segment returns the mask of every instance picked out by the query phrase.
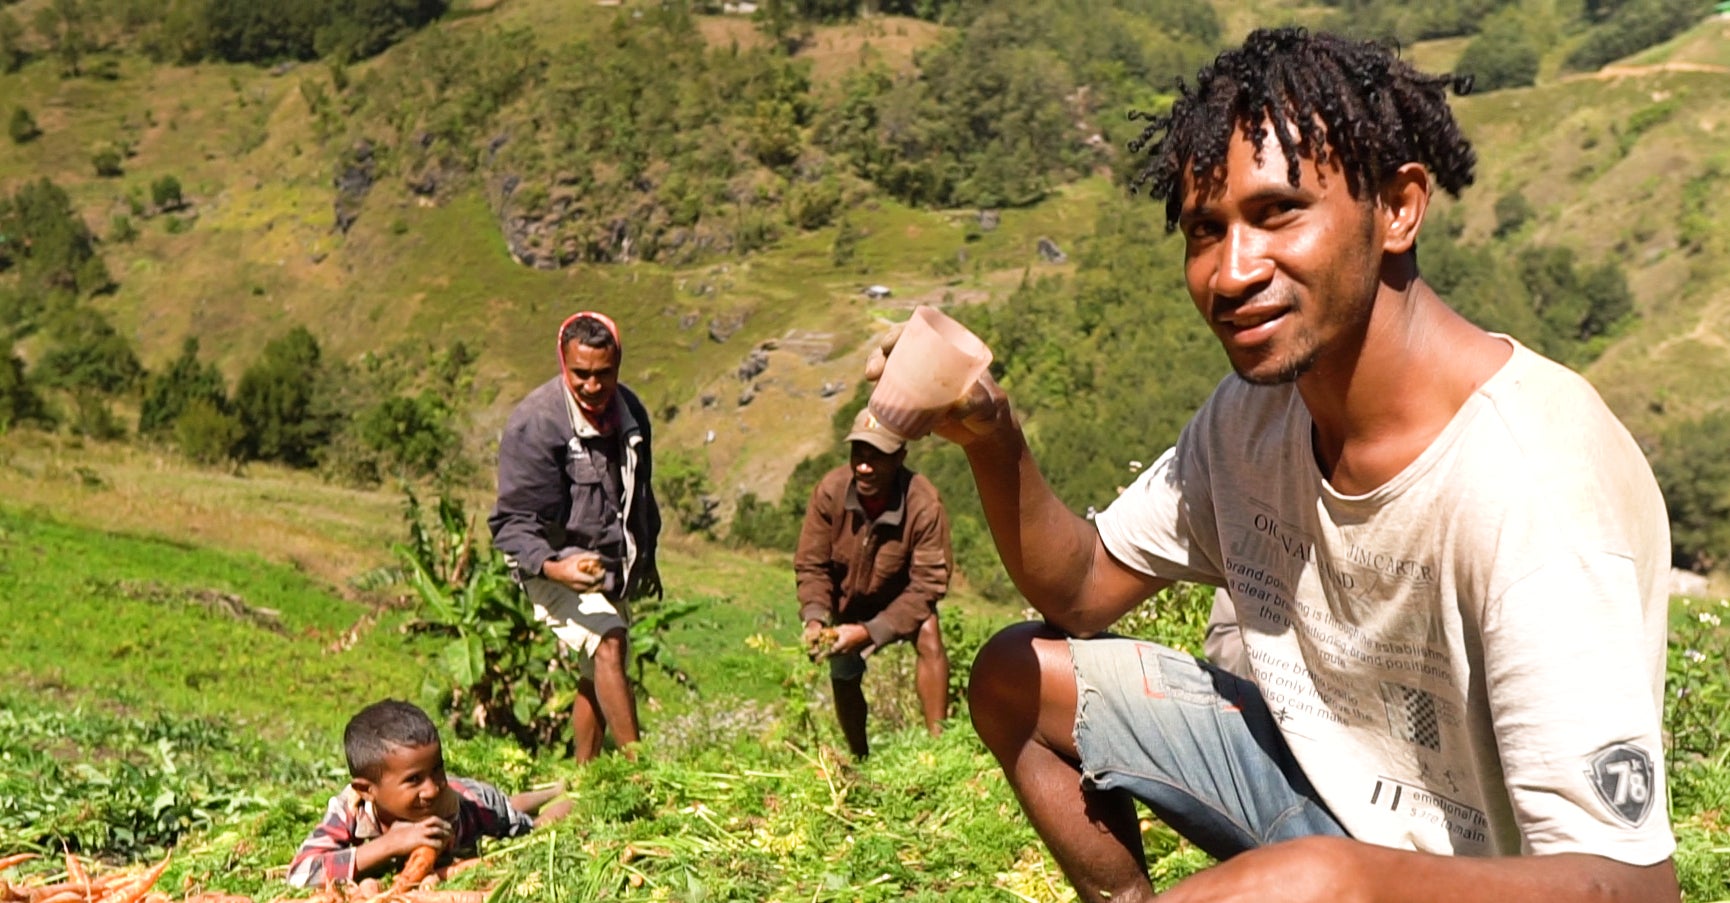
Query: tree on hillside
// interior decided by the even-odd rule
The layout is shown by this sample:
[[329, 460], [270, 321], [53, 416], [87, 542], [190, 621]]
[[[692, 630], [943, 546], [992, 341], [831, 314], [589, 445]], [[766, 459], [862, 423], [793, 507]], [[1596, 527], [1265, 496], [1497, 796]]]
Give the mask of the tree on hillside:
[[40, 385], [83, 393], [100, 398], [110, 397], [130, 392], [142, 379], [145, 372], [130, 341], [116, 330], [100, 310], [81, 304], [63, 309], [51, 317], [46, 330], [47, 348], [34, 366], [32, 380]]
[[260, 359], [244, 371], [236, 387], [233, 403], [245, 433], [242, 449], [248, 458], [281, 462], [297, 467], [310, 468], [316, 464], [318, 451], [327, 443], [340, 416], [324, 407], [324, 370], [318, 341], [304, 326], [298, 326], [285, 335], [266, 344]]
[[0, 336], [0, 434], [6, 433], [14, 426], [27, 421], [47, 422], [48, 418], [46, 406], [27, 378], [24, 363], [14, 352], [11, 342]]
[[152, 202], [160, 210], [168, 211], [177, 210], [184, 206], [184, 201], [181, 184], [175, 176], [169, 174], [153, 181], [151, 185]]
[[1499, 17], [1467, 45], [1454, 69], [1455, 74], [1472, 76], [1474, 90], [1489, 91], [1534, 85], [1539, 68], [1540, 52], [1530, 37], [1529, 30], [1512, 17]]
[[15, 144], [25, 144], [39, 137], [42, 133], [35, 119], [25, 107], [19, 106], [14, 108], [9, 123], [9, 136]]
[[49, 4], [38, 8], [33, 21], [33, 25], [39, 37], [49, 46], [51, 54], [60, 62], [62, 77], [75, 77], [81, 74], [81, 62], [88, 49], [88, 11], [79, 0], [53, 0]]
[[165, 369], [149, 376], [141, 404], [137, 429], [140, 436], [161, 437], [170, 432], [179, 418], [196, 402], [205, 402], [216, 412], [226, 412], [229, 403], [225, 381], [214, 363], [203, 364], [199, 360], [199, 341], [195, 336], [184, 339], [180, 355]]
[[24, 29], [8, 10], [0, 10], [0, 74], [15, 72], [19, 70], [27, 60], [28, 56], [23, 47]]
[[1667, 40], [1698, 23], [1711, 13], [1713, 0], [1628, 0], [1604, 6], [1612, 9], [1605, 20], [1592, 28], [1566, 59], [1565, 66], [1577, 70], [1593, 70], [1611, 62]]
[[0, 235], [6, 235], [6, 244], [0, 251], [0, 269], [8, 258], [16, 263], [25, 287], [45, 292], [63, 292], [73, 294], [88, 294], [112, 288], [112, 281], [96, 250], [94, 235], [75, 212], [65, 191], [46, 178], [23, 184], [10, 199], [0, 198]]
[[1730, 411], [1719, 411], [1700, 419], [1675, 426], [1665, 432], [1651, 463], [1669, 511], [1674, 565], [1704, 572], [1730, 562], [1730, 457], [1724, 453], [1730, 446]]

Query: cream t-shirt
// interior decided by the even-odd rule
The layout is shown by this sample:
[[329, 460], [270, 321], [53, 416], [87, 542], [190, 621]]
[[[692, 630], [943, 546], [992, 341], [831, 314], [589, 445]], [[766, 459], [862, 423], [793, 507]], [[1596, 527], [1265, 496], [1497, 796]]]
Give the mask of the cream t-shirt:
[[1665, 803], [1660, 735], [1665, 658], [1669, 541], [1666, 511], [1649, 467], [1633, 439], [1583, 378], [1515, 343], [1513, 357], [1459, 411], [1427, 450], [1388, 483], [1362, 496], [1340, 495], [1320, 475], [1312, 452], [1311, 419], [1294, 386], [1257, 387], [1228, 376], [1168, 452], [1095, 521], [1106, 547], [1121, 563], [1151, 575], [1227, 586], [1233, 596], [1251, 670], [1299, 763], [1353, 837], [1391, 847], [1467, 855], [1593, 853], [1641, 866], [1664, 860], [1674, 849]]

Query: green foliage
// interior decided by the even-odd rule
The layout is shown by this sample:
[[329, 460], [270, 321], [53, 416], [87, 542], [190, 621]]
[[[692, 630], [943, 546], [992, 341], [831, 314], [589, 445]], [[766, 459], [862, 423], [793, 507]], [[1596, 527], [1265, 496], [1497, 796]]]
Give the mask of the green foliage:
[[1574, 70], [1591, 70], [1664, 41], [1682, 32], [1710, 14], [1712, 7], [1711, 0], [1627, 0], [1623, 2], [1601, 4], [1588, 12], [1608, 13], [1601, 25], [1594, 26], [1566, 58], [1565, 65]]
[[[211, 831], [271, 805], [263, 794], [307, 791], [325, 778], [298, 746], [267, 742], [252, 725], [210, 719], [147, 715], [113, 715], [77, 707], [61, 707], [9, 691], [0, 700], [0, 759], [10, 764], [0, 772], [0, 848], [106, 857], [155, 857], [193, 833]], [[69, 761], [62, 751], [69, 748], [89, 752]]]
[[304, 326], [298, 326], [285, 335], [266, 344], [260, 359], [243, 371], [233, 397], [234, 410], [245, 430], [244, 453], [247, 458], [276, 461], [298, 467], [315, 466], [319, 450], [328, 442], [338, 417], [328, 406], [330, 391], [324, 380], [326, 374], [318, 341]]
[[714, 496], [708, 477], [709, 470], [706, 463], [681, 451], [661, 452], [655, 462], [655, 493], [663, 511], [670, 514], [682, 531], [712, 538], [712, 532], [718, 521], [715, 511], [720, 501]]
[[48, 4], [38, 7], [32, 20], [32, 25], [38, 36], [48, 47], [52, 56], [59, 62], [61, 75], [65, 78], [75, 77], [81, 74], [81, 63], [85, 54], [90, 48], [90, 15], [92, 11], [80, 0], [53, 0]]
[[1506, 88], [1525, 87], [1535, 83], [1541, 56], [1540, 50], [1531, 38], [1529, 28], [1515, 19], [1502, 17], [1470, 42], [1455, 65], [1455, 75], [1472, 75], [1474, 90], [1487, 92]]
[[90, 294], [108, 289], [114, 284], [95, 249], [95, 237], [73, 209], [68, 194], [47, 178], [22, 184], [9, 199], [0, 197], [0, 234], [6, 238], [0, 245], [0, 271], [14, 262], [18, 268], [25, 292]]
[[1202, 642], [1214, 599], [1215, 589], [1207, 585], [1178, 583], [1162, 591], [1127, 614], [1112, 626], [1112, 632], [1160, 643], [1196, 656], [1203, 656]]
[[118, 214], [111, 218], [107, 241], [116, 244], [127, 244], [135, 241], [139, 234], [138, 230], [128, 215]]
[[129, 339], [117, 331], [100, 311], [85, 305], [76, 305], [61, 311], [51, 318], [47, 330], [47, 349], [33, 367], [32, 379], [41, 386], [91, 393], [92, 397], [112, 396], [130, 391], [144, 378], [144, 370]]
[[209, 399], [195, 398], [186, 404], [174, 420], [172, 433], [175, 444], [186, 457], [196, 463], [208, 466], [230, 461], [238, 456], [246, 432], [238, 418]]
[[25, 144], [39, 137], [42, 133], [35, 119], [25, 107], [17, 105], [14, 109], [9, 121], [9, 136], [15, 144]]
[[106, 144], [99, 147], [92, 153], [91, 162], [95, 172], [98, 176], [106, 178], [115, 178], [124, 174], [123, 157], [119, 149], [111, 145]]
[[414, 396], [392, 396], [360, 414], [355, 421], [359, 438], [369, 449], [378, 454], [384, 467], [388, 472], [406, 476], [426, 476], [438, 473], [460, 448], [460, 439], [452, 425], [453, 413], [445, 399], [429, 390]]
[[1536, 215], [1536, 212], [1522, 193], [1517, 190], [1503, 195], [1497, 199], [1494, 208], [1496, 223], [1493, 234], [1499, 239], [1504, 239], [1513, 235]]
[[1693, 421], [1678, 424], [1665, 431], [1652, 458], [1652, 466], [1669, 510], [1674, 564], [1703, 573], [1730, 561], [1730, 457], [1724, 453], [1730, 446], [1730, 412], [1718, 411]]
[[728, 541], [736, 545], [791, 551], [796, 547], [800, 529], [802, 513], [789, 511], [787, 506], [769, 503], [752, 492], [746, 492], [737, 499], [727, 535]]
[[1075, 90], [1071, 68], [1051, 49], [1030, 45], [1034, 22], [1013, 10], [1018, 8], [993, 10], [922, 55], [919, 76], [896, 78], [881, 70], [855, 71], [844, 87], [846, 100], [818, 125], [819, 139], [827, 150], [850, 160], [855, 173], [911, 205], [1016, 207], [1038, 201], [1054, 183], [1072, 176], [1086, 166], [1087, 150], [1073, 135], [1073, 117], [1065, 98]]
[[555, 636], [534, 615], [533, 606], [515, 584], [501, 552], [478, 545], [475, 524], [458, 500], [442, 494], [433, 513], [424, 511], [413, 491], [409, 491], [404, 516], [410, 539], [394, 549], [405, 579], [420, 602], [415, 629], [443, 638], [435, 674], [429, 675], [425, 692], [439, 699], [438, 709], [460, 734], [485, 731], [511, 736], [530, 750], [557, 748], [569, 741], [571, 708], [576, 696], [576, 673], [566, 666]]
[[24, 363], [15, 353], [9, 340], [0, 337], [0, 435], [8, 432], [13, 426], [27, 422], [46, 423], [49, 419], [47, 410], [41, 398], [26, 376]]
[[201, 364], [199, 360], [199, 342], [195, 336], [184, 339], [180, 355], [164, 370], [150, 375], [146, 382], [138, 420], [138, 431], [141, 436], [160, 437], [175, 427], [176, 422], [194, 403], [201, 402], [217, 413], [225, 412], [229, 404], [225, 380], [214, 363]]
[[185, 17], [177, 23], [172, 42], [186, 49], [196, 48], [214, 57], [231, 62], [269, 62], [282, 59], [307, 59], [330, 54], [342, 59], [361, 59], [375, 54], [442, 15], [448, 7], [447, 0], [217, 0], [181, 0], [172, 6]]
[[152, 181], [151, 186], [151, 196], [153, 204], [160, 210], [176, 210], [184, 205], [181, 185], [178, 179], [170, 173]]
[[20, 70], [29, 57], [23, 45], [24, 29], [8, 10], [0, 9], [0, 74], [12, 73]]
[[861, 230], [848, 218], [843, 216], [838, 224], [830, 249], [830, 263], [837, 268], [843, 268], [848, 266], [855, 260], [862, 235]]
[[1726, 157], [1718, 156], [1708, 161], [1700, 174], [1690, 178], [1683, 186], [1680, 215], [1677, 220], [1678, 241], [1684, 249], [1696, 253], [1703, 251], [1718, 238], [1720, 230], [1714, 225], [1711, 213], [1719, 194], [1726, 166]]

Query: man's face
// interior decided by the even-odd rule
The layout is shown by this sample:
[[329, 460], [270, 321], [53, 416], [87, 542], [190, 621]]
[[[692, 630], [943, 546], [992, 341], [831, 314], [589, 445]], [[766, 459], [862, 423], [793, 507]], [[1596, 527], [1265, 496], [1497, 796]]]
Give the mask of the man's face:
[[371, 801], [385, 824], [397, 821], [418, 821], [438, 813], [437, 803], [448, 784], [440, 743], [430, 743], [418, 746], [394, 746], [387, 753], [378, 779], [354, 778], [353, 785], [363, 798]]
[[1240, 130], [1234, 130], [1223, 170], [1200, 182], [1188, 178], [1179, 223], [1186, 240], [1186, 285], [1197, 307], [1220, 340], [1236, 373], [1253, 384], [1294, 382], [1323, 357], [1350, 352], [1362, 341], [1379, 285], [1382, 231], [1376, 204], [1351, 197], [1343, 170], [1334, 161], [1318, 169], [1310, 157], [1302, 157], [1300, 183], [1294, 188], [1287, 182], [1287, 161], [1270, 128], [1261, 163], [1255, 160], [1254, 147]]
[[591, 411], [604, 411], [611, 402], [618, 384], [618, 348], [595, 348], [573, 341], [566, 344], [564, 361], [565, 367], [564, 376], [566, 384], [582, 406]]
[[892, 454], [886, 453], [864, 441], [854, 441], [851, 445], [850, 463], [857, 493], [862, 497], [876, 497], [889, 491], [893, 484], [906, 452], [904, 448]]

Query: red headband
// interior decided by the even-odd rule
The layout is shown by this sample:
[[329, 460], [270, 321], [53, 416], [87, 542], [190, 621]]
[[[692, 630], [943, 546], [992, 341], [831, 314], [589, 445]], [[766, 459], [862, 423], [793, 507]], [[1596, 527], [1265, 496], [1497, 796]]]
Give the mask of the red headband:
[[561, 372], [565, 371], [564, 335], [566, 330], [574, 322], [580, 319], [591, 319], [603, 325], [607, 330], [613, 340], [619, 356], [622, 361], [622, 344], [620, 340], [618, 327], [612, 319], [602, 313], [591, 311], [579, 311], [566, 319], [561, 325], [556, 336], [559, 363]]

